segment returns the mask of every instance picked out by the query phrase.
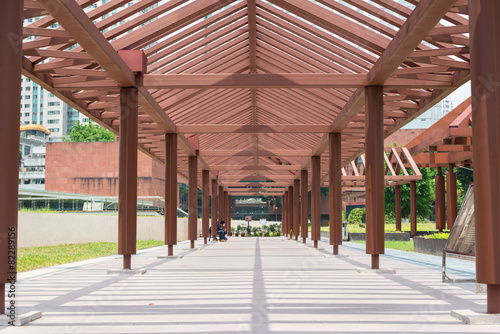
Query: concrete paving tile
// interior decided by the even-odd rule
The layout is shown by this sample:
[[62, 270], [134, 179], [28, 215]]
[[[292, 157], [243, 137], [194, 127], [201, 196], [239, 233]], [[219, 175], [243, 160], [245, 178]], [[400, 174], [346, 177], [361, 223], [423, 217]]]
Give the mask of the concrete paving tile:
[[[469, 285], [441, 283], [441, 271], [433, 261], [410, 254], [389, 253], [381, 257], [381, 267], [396, 269], [396, 275], [362, 275], [355, 273], [358, 267], [369, 268], [371, 258], [357, 245], [346, 244], [340, 247], [340, 253], [349, 257], [325, 257], [332, 249], [327, 243], [321, 241], [318, 249], [313, 249], [310, 240], [306, 245], [282, 238], [232, 237], [225, 243], [216, 243], [195, 252], [182, 250], [189, 244], [183, 242], [174, 247], [174, 254], [184, 256], [173, 260], [161, 260], [156, 257], [166, 254], [164, 246], [143, 251], [132, 257], [132, 268], [147, 268], [147, 275], [105, 275], [106, 268], [120, 268], [123, 259], [115, 256], [89, 262], [72, 264], [21, 275], [18, 285], [19, 297], [16, 301], [21, 313], [41, 309], [43, 317], [21, 328], [23, 334], [68, 333], [328, 333], [500, 333], [500, 325], [468, 326], [450, 316], [451, 310], [466, 309], [484, 313], [486, 296], [471, 290]], [[18, 328], [4, 327], [1, 333], [19, 333]], [[467, 264], [457, 268], [457, 272], [471, 273]]]

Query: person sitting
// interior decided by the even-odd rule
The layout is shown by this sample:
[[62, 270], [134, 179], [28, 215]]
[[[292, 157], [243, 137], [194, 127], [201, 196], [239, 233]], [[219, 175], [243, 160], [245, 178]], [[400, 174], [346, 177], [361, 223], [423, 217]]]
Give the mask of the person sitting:
[[220, 221], [217, 226], [218, 230], [217, 232], [219, 236], [219, 240], [222, 242], [228, 241], [226, 236], [227, 234], [225, 230], [225, 223], [224, 221]]

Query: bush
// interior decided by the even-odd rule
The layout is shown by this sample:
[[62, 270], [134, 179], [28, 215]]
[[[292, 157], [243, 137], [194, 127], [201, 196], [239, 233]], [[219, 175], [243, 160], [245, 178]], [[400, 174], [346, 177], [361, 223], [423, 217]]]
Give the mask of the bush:
[[426, 239], [448, 239], [449, 235], [449, 233], [440, 232], [440, 233], [431, 234], [423, 237]]
[[394, 224], [396, 223], [395, 214], [394, 212], [390, 212], [390, 213], [385, 214], [385, 224]]
[[361, 224], [363, 222], [363, 218], [365, 215], [365, 209], [363, 208], [356, 208], [352, 210], [349, 215], [348, 220], [349, 223]]

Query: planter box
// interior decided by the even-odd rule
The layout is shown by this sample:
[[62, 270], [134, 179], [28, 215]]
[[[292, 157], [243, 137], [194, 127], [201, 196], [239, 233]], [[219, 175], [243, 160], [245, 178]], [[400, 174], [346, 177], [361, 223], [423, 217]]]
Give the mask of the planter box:
[[[406, 232], [398, 233], [385, 233], [385, 240], [394, 241], [410, 241], [410, 233]], [[364, 233], [349, 233], [349, 241], [365, 241], [366, 239], [366, 234]]]
[[416, 252], [434, 255], [441, 256], [447, 241], [447, 239], [426, 239], [422, 237], [414, 237], [414, 251]]

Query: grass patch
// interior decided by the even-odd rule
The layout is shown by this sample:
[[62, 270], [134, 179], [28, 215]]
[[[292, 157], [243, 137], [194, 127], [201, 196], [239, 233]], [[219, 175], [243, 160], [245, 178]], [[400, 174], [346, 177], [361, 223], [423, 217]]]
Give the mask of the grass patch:
[[[426, 222], [424, 223], [417, 223], [417, 230], [420, 231], [437, 231], [435, 223], [431, 222]], [[364, 226], [362, 226], [355, 224], [348, 224], [348, 231], [354, 233], [365, 233], [366, 229]], [[396, 225], [394, 224], [385, 224], [385, 232], [396, 232]], [[411, 224], [409, 223], [402, 223], [402, 231], [405, 232], [410, 232], [411, 230]]]
[[[118, 243], [96, 242], [94, 243], [61, 245], [57, 246], [35, 247], [22, 248], [18, 250], [18, 272], [22, 272], [56, 265], [96, 258], [117, 254], [118, 250]], [[137, 249], [143, 249], [163, 245], [165, 242], [153, 240], [137, 241]]]
[[[391, 241], [387, 240], [386, 242], [385, 240], [385, 247], [387, 248], [405, 251], [412, 252], [414, 251], [414, 245], [413, 240], [409, 241]], [[353, 242], [361, 244], [366, 244], [366, 242], [364, 241], [353, 241]]]

